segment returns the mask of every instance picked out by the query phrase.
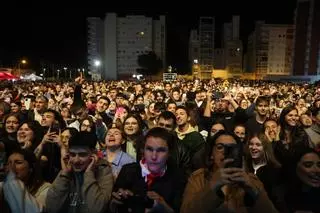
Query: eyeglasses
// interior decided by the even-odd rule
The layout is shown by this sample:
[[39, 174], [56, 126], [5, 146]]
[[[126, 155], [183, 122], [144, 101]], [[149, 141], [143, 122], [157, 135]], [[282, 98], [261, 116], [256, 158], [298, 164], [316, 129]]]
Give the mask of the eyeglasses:
[[215, 145], [215, 149], [220, 152], [223, 152], [225, 148], [225, 146], [221, 143], [219, 143]]

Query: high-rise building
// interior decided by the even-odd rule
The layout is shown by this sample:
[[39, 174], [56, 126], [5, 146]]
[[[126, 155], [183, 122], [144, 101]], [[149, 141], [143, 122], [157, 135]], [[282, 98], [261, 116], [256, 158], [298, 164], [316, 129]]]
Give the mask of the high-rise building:
[[[232, 22], [226, 23], [225, 22], [223, 26], [222, 43], [222, 48], [223, 46], [225, 56], [224, 57], [225, 63], [224, 61], [225, 66], [224, 69], [226, 69], [230, 75], [238, 75], [242, 73], [243, 49], [243, 47], [242, 42], [239, 37], [240, 31], [240, 17], [238, 16], [233, 16], [232, 18]], [[215, 65], [215, 68], [217, 68], [217, 65]]]
[[215, 21], [214, 17], [200, 17], [199, 28], [199, 35], [200, 49], [199, 59], [200, 69], [200, 73], [199, 77], [203, 79], [207, 79], [211, 78], [213, 69], [214, 67], [214, 45]]
[[199, 61], [200, 49], [199, 51], [200, 45], [199, 38], [197, 30], [191, 30], [189, 38], [189, 60], [190, 66], [192, 70], [192, 74], [194, 75], [198, 75], [199, 65]]
[[270, 75], [290, 75], [292, 57], [293, 37], [294, 25], [286, 25], [266, 24], [262, 21], [257, 21], [255, 25], [255, 30], [249, 35], [246, 62], [247, 62], [246, 67], [247, 71], [256, 73], [260, 77], [264, 77]]
[[101, 60], [104, 55], [105, 48], [104, 50], [104, 25], [103, 21], [99, 18], [93, 17], [91, 17], [87, 19], [88, 27], [88, 37], [87, 41], [88, 45], [88, 69], [93, 73], [99, 73], [99, 68], [100, 68], [96, 63]]
[[215, 48], [214, 51], [214, 69], [223, 70], [226, 68], [225, 49], [223, 48]]
[[200, 45], [199, 38], [197, 30], [191, 30], [189, 38], [189, 61], [192, 62], [195, 60], [199, 60], [200, 52], [199, 47], [200, 49]]
[[279, 25], [271, 26], [270, 24], [269, 29], [268, 52], [267, 75], [289, 75], [291, 71], [292, 61], [293, 36], [294, 29], [294, 25]]
[[295, 13], [295, 35], [293, 60], [292, 75], [307, 76], [309, 75], [314, 76], [320, 74], [320, 0], [297, 0], [297, 7]]
[[[137, 62], [138, 56], [152, 51], [156, 53], [159, 58], [165, 63], [166, 37], [166, 30], [165, 17], [161, 15], [159, 20], [154, 20], [150, 17], [140, 16], [131, 16], [119, 17], [114, 13], [107, 13], [105, 19], [100, 21], [96, 18], [88, 18], [89, 28], [88, 51], [88, 60], [90, 71], [98, 71], [104, 79], [112, 79], [129, 78], [134, 74], [136, 74], [136, 70], [140, 68]], [[98, 42], [97, 38], [101, 38], [101, 32], [103, 32], [101, 42]], [[97, 61], [101, 61], [101, 63], [96, 64]]]

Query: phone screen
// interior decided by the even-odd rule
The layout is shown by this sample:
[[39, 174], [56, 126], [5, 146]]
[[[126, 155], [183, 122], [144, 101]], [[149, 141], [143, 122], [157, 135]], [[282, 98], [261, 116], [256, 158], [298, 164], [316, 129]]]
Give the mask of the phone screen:
[[53, 132], [57, 134], [58, 135], [59, 135], [60, 129], [59, 124], [53, 124], [51, 127], [50, 132]]
[[29, 110], [30, 108], [31, 103], [31, 99], [29, 98], [25, 98], [24, 103], [26, 110]]
[[224, 150], [225, 158], [226, 159], [233, 159], [233, 162], [228, 163], [225, 167], [228, 168], [232, 167], [233, 168], [242, 168], [243, 166], [243, 148], [242, 144], [228, 144], [224, 145], [225, 152]]

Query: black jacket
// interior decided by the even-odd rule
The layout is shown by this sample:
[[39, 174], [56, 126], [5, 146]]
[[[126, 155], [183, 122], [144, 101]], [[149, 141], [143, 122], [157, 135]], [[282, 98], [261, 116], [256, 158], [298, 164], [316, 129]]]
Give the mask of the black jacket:
[[[284, 196], [285, 192], [285, 188], [284, 181], [282, 178], [281, 172], [281, 168], [276, 168], [271, 165], [261, 166], [256, 172], [256, 175], [263, 184], [269, 198], [277, 209], [278, 211], [282, 212], [286, 207]], [[251, 165], [248, 169], [250, 173], [254, 173], [254, 170]]]
[[[116, 181], [114, 185], [113, 191], [116, 192], [121, 188], [130, 190], [135, 195], [125, 201], [124, 200], [124, 205], [119, 205], [117, 209], [117, 213], [127, 213], [129, 208], [135, 213], [145, 213], [145, 206], [150, 204], [150, 201], [148, 200], [146, 195], [148, 190], [147, 185], [142, 175], [141, 168], [139, 163], [131, 163], [123, 166]], [[182, 195], [186, 181], [183, 177], [181, 171], [175, 168], [174, 164], [168, 163], [166, 172], [164, 176], [156, 178], [149, 191], [153, 191], [157, 193], [162, 196], [168, 205], [176, 211], [174, 212], [179, 212], [180, 205], [181, 203]]]

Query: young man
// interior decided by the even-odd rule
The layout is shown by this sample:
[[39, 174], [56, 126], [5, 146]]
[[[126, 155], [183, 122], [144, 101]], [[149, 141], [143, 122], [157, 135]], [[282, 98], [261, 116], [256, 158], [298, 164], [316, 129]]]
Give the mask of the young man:
[[[191, 160], [192, 156], [190, 156], [190, 153], [188, 149], [181, 141], [176, 138], [171, 154], [171, 156], [176, 163], [178, 167], [179, 168], [183, 168], [184, 172], [185, 171], [186, 175], [189, 175], [191, 172]], [[170, 132], [176, 135], [175, 133], [176, 123], [176, 119], [175, 115], [171, 112], [169, 111], [163, 111], [159, 116], [157, 122], [157, 127], [160, 127], [166, 129]]]
[[96, 138], [93, 134], [85, 132], [81, 132], [69, 140], [69, 153], [62, 153], [61, 161], [62, 169], [49, 190], [47, 195], [46, 206], [49, 213], [66, 213], [70, 212], [75, 213], [99, 213], [106, 212], [113, 185], [113, 180], [111, 168], [105, 160], [98, 159], [98, 158], [95, 152]]

